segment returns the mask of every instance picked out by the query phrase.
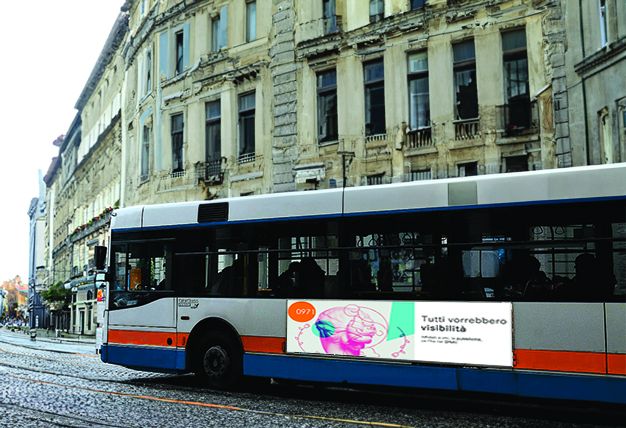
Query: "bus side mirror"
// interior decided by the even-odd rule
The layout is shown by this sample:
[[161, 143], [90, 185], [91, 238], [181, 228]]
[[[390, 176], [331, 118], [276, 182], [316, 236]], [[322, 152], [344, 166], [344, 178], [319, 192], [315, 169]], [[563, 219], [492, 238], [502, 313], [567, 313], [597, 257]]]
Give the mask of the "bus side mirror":
[[96, 270], [103, 270], [106, 268], [105, 267], [107, 248], [103, 246], [95, 246], [94, 251], [94, 258], [95, 266]]

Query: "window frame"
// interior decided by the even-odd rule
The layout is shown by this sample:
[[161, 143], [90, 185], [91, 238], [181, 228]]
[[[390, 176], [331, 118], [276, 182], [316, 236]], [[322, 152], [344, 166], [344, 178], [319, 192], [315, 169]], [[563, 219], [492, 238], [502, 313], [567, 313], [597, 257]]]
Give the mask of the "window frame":
[[[408, 71], [407, 76], [408, 80], [409, 110], [409, 126], [412, 130], [417, 129], [429, 128], [431, 126], [430, 115], [430, 97], [428, 59], [428, 51], [422, 51], [418, 52], [409, 53], [407, 59], [407, 65]], [[416, 107], [414, 107], [413, 98], [414, 94], [411, 90], [411, 82], [422, 80], [426, 78], [426, 85], [428, 92], [422, 93], [414, 93], [417, 97], [416, 102]], [[419, 125], [420, 121], [419, 96], [425, 94], [427, 95], [426, 111], [426, 115], [424, 118], [426, 124], [421, 126]], [[426, 68], [421, 70], [411, 71], [411, 58], [421, 57], [424, 56], [426, 60]], [[416, 119], [416, 126], [412, 123], [414, 110], [417, 106]]]
[[[503, 62], [503, 78], [505, 102], [507, 107], [505, 117], [505, 125], [507, 129], [513, 126], [520, 129], [530, 129], [532, 124], [531, 102], [530, 95], [530, 80], [528, 64], [528, 60], [527, 39], [524, 27], [501, 33]], [[505, 38], [515, 33], [524, 34], [524, 42], [523, 46], [516, 46], [505, 51]], [[525, 80], [520, 80], [519, 75], [523, 68], [525, 75]], [[518, 94], [513, 96], [513, 82], [517, 82], [515, 84]], [[511, 67], [515, 63], [515, 72], [514, 74]], [[525, 65], [519, 67], [522, 60]], [[510, 76], [516, 75], [515, 80]], [[524, 92], [519, 91], [523, 87]], [[525, 83], [525, 87], [521, 85]]]
[[[239, 95], [238, 100], [238, 121], [239, 131], [238, 135], [239, 139], [238, 154], [238, 163], [244, 163], [254, 161], [255, 157], [256, 143], [255, 125], [256, 121], [256, 91], [244, 93]], [[242, 108], [242, 100], [249, 97], [253, 97], [253, 108]], [[246, 142], [249, 142], [250, 139], [252, 144], [251, 151]], [[248, 138], [251, 129], [252, 139]], [[252, 119], [252, 124], [250, 129], [250, 119]]]
[[410, 4], [411, 10], [415, 10], [419, 9], [424, 8], [426, 4], [426, 0], [410, 0]]
[[[338, 141], [338, 120], [337, 97], [337, 72], [336, 68], [321, 71], [316, 73], [317, 93], [317, 132], [318, 144]], [[325, 120], [322, 122], [322, 101], [327, 107], [329, 96], [331, 99], [334, 95], [334, 114], [332, 114], [332, 107], [330, 117], [334, 117], [335, 134], [329, 134], [329, 114], [324, 115]], [[331, 74], [334, 73], [334, 84], [322, 86], [324, 81], [323, 77]], [[326, 130], [326, 134], [321, 135], [322, 123]], [[326, 114], [328, 111], [328, 107], [325, 112]]]
[[336, 0], [322, 0], [322, 18], [324, 22], [324, 34], [332, 33], [338, 31], [337, 21], [336, 4]]
[[[384, 73], [384, 62], [383, 58], [363, 63], [364, 90], [365, 94], [365, 122], [366, 136], [379, 135], [386, 135], [386, 121]], [[374, 122], [372, 120], [372, 108], [371, 101], [368, 102], [368, 96], [371, 99], [372, 90], [382, 89], [382, 114], [380, 118]], [[383, 72], [381, 77], [374, 78], [368, 80], [367, 75], [368, 68], [372, 68], [379, 65], [382, 67]], [[382, 121], [383, 132], [378, 132], [378, 126]], [[373, 125], [368, 128], [368, 124]]]
[[[246, 42], [250, 42], [256, 40], [257, 36], [257, 4], [256, 0], [246, 1]], [[254, 17], [250, 17], [253, 12]]]
[[[457, 167], [458, 177], [462, 177], [477, 176], [479, 175], [479, 166], [477, 161], [469, 161], [465, 162], [461, 162], [457, 164]], [[473, 169], [475, 173], [473, 174], [467, 174], [467, 168], [469, 167]]]
[[[171, 127], [172, 157], [172, 173], [179, 173], [185, 171], [184, 166], [184, 132], [185, 124], [184, 113], [180, 112], [181, 113], [175, 113], [171, 115]], [[175, 121], [179, 118], [181, 119], [180, 123], [181, 123], [180, 129], [175, 129]], [[175, 162], [177, 153], [179, 158], [179, 166], [175, 168]], [[177, 141], [180, 141], [179, 148], [178, 145]]]
[[[205, 104], [205, 147], [206, 151], [205, 158], [207, 162], [214, 161], [221, 158], [221, 99], [210, 101]], [[210, 116], [210, 106], [217, 104], [219, 114], [216, 116]], [[213, 127], [217, 127], [217, 132], [213, 134], [208, 130]], [[212, 135], [217, 136], [216, 141], [210, 141]]]
[[[459, 97], [461, 87], [458, 83], [458, 77], [461, 73], [470, 72], [470, 77], [473, 70], [474, 76], [474, 80], [476, 80], [477, 72], [475, 48], [475, 39], [472, 39], [460, 41], [452, 45], [453, 51], [453, 66], [454, 90], [455, 120], [475, 120], [479, 118], [479, 108], [477, 96], [478, 93], [477, 88], [474, 88], [473, 93], [468, 95], [475, 97], [475, 104], [476, 115], [469, 117], [462, 117], [459, 111], [460, 102]], [[456, 46], [459, 46], [470, 42], [472, 43], [473, 51], [473, 57], [457, 60], [454, 50]], [[473, 105], [468, 107], [473, 111]], [[471, 85], [461, 85], [464, 87], [468, 87]]]
[[174, 50], [175, 54], [174, 56], [175, 60], [174, 67], [174, 74], [177, 75], [182, 74], [184, 70], [184, 45], [185, 47], [184, 38], [184, 30], [183, 29], [174, 32]]
[[[224, 48], [226, 48], [228, 43], [228, 37], [227, 33], [228, 25], [228, 6], [226, 5], [221, 8], [219, 12], [215, 17], [211, 19], [211, 34], [212, 38], [211, 49], [213, 52], [217, 52]], [[223, 35], [223, 41], [221, 36]], [[224, 25], [226, 26], [224, 29]]]
[[143, 125], [142, 132], [141, 160], [140, 179], [142, 182], [147, 180], [149, 176], [149, 166], [150, 144], [150, 127], [147, 125]]
[[375, 22], [380, 20], [384, 18], [384, 13], [385, 5], [384, 0], [369, 0], [369, 14], [370, 22]]
[[609, 34], [608, 11], [608, 7], [607, 0], [598, 0], [599, 25], [600, 35], [600, 47], [603, 48], [608, 45], [609, 39]]

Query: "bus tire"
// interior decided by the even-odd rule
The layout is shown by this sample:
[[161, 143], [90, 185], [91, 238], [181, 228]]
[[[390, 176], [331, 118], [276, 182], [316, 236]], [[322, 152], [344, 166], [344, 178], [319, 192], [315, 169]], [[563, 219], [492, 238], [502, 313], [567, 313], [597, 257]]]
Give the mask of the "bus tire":
[[214, 331], [206, 334], [203, 340], [198, 357], [196, 368], [196, 374], [204, 384], [214, 389], [227, 389], [231, 388], [237, 384], [241, 378], [243, 373], [243, 356], [241, 350], [230, 336], [223, 332], [219, 331]]

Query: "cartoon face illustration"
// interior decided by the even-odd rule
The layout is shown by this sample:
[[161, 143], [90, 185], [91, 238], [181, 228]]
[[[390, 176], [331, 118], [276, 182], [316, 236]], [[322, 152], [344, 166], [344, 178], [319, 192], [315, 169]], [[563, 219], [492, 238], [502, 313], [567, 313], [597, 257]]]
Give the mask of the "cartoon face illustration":
[[373, 309], [352, 304], [347, 306], [331, 308], [321, 313], [314, 325], [315, 333], [319, 338], [326, 353], [330, 354], [364, 356], [364, 349], [374, 347], [386, 338], [388, 327], [387, 321], [383, 316]]

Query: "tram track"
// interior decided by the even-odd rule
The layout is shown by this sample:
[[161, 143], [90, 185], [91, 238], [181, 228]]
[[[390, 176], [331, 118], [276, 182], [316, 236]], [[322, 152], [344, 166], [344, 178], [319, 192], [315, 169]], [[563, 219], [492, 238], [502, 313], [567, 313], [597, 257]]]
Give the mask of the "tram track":
[[[15, 376], [5, 369], [3, 375], [26, 382], [30, 382], [65, 388], [89, 391], [93, 393], [123, 396], [130, 398], [197, 407], [207, 407], [240, 413], [257, 414], [271, 417], [309, 419], [358, 425], [396, 427], [407, 427], [402, 425], [301, 414], [294, 412], [268, 411], [261, 409], [247, 408], [214, 403], [225, 400], [230, 401], [234, 397], [231, 392], [214, 391], [195, 384], [190, 376], [158, 375], [160, 376], [142, 378], [140, 372], [134, 378], [118, 379], [102, 376], [88, 376], [75, 370], [79, 368], [88, 369], [96, 365], [67, 361], [67, 359], [25, 354], [0, 347], [0, 355], [5, 354], [48, 361], [72, 367], [73, 372], [62, 372], [38, 367], [2, 362], [2, 368], [10, 368], [22, 371], [22, 376]], [[547, 419], [572, 421], [576, 419], [592, 423], [603, 420], [604, 424], [611, 413], [615, 419], [625, 415], [614, 407], [597, 405], [587, 408], [561, 402], [541, 403], [531, 400], [506, 399], [489, 396], [458, 394], [430, 394], [434, 391], [418, 392], [358, 389], [328, 385], [311, 385], [300, 388], [279, 386], [268, 388], [266, 384], [244, 389], [242, 400], [249, 401], [253, 395], [307, 401], [311, 399], [319, 400], [319, 387], [324, 387], [324, 401], [367, 404], [368, 403], [415, 410], [414, 402], [422, 403], [419, 407], [423, 409], [473, 413], [484, 413], [497, 415], [518, 417], [529, 414], [542, 414]], [[146, 387], [152, 392], [148, 395], [129, 394], [114, 387], [109, 390], [98, 388], [94, 385], [78, 386], [65, 384], [61, 378], [72, 378], [92, 382], [105, 382], [111, 385], [131, 385], [135, 387]], [[204, 393], [209, 392], [217, 398], [212, 403], [189, 400], [179, 400], [162, 397], [169, 394], [165, 391], [180, 393]], [[52, 426], [66, 427], [91, 426], [97, 427], [108, 426], [125, 428], [131, 426], [98, 423], [94, 425], [79, 425], [83, 423], [95, 423], [87, 419], [76, 418], [75, 422], [68, 420]], [[41, 380], [38, 376], [30, 376], [26, 373], [40, 373], [59, 377], [58, 381], [54, 379]], [[39, 412], [37, 417], [44, 417], [46, 412]], [[560, 416], [549, 415], [556, 411]], [[19, 344], [9, 343], [19, 348]]]
[[31, 408], [14, 404], [0, 403], [0, 409], [5, 409], [12, 413], [22, 413], [27, 415], [26, 417], [29, 421], [36, 422], [42, 422], [43, 426], [50, 427], [73, 428], [97, 428], [101, 427], [108, 428], [133, 428], [133, 425], [126, 425], [112, 424], [108, 422], [105, 423], [92, 419], [65, 414], [47, 411], [35, 410]]
[[[64, 383], [47, 380], [34, 379], [26, 375], [20, 376], [4, 373], [6, 377], [16, 380], [44, 385], [84, 391], [93, 393], [127, 397], [129, 398], [189, 406], [210, 408], [271, 417], [316, 420], [322, 422], [342, 423], [359, 426], [399, 428], [412, 428], [406, 425], [393, 424], [380, 422], [328, 417], [324, 416], [271, 411], [195, 401], [174, 399], [148, 395], [134, 394], [112, 390], [105, 390], [83, 386], [69, 385]], [[191, 392], [208, 391], [204, 388], [196, 388], [180, 385], [171, 385], [167, 383], [167, 376], [160, 375], [159, 379], [152, 378], [144, 379], [127, 379], [123, 380], [89, 376], [73, 373], [68, 373], [45, 369], [30, 367], [25, 365], [3, 362], [1, 367], [19, 370], [26, 373], [36, 373], [57, 376], [61, 378], [72, 378], [92, 382], [105, 382], [110, 384], [144, 386], [152, 389]], [[46, 426], [69, 427], [98, 427], [129, 428], [133, 425], [113, 425], [60, 413], [38, 411], [13, 404], [0, 403], [0, 405], [8, 408], [21, 409], [28, 412], [33, 412], [32, 419], [39, 421], [46, 422]], [[92, 366], [59, 359], [19, 353], [0, 348], [0, 354], [8, 354], [25, 358], [31, 358], [58, 363], [69, 364], [76, 367], [90, 368]], [[49, 420], [51, 416], [61, 419], [53, 423]], [[13, 346], [20, 346], [19, 344], [9, 343]], [[219, 390], [210, 392], [220, 394]]]

